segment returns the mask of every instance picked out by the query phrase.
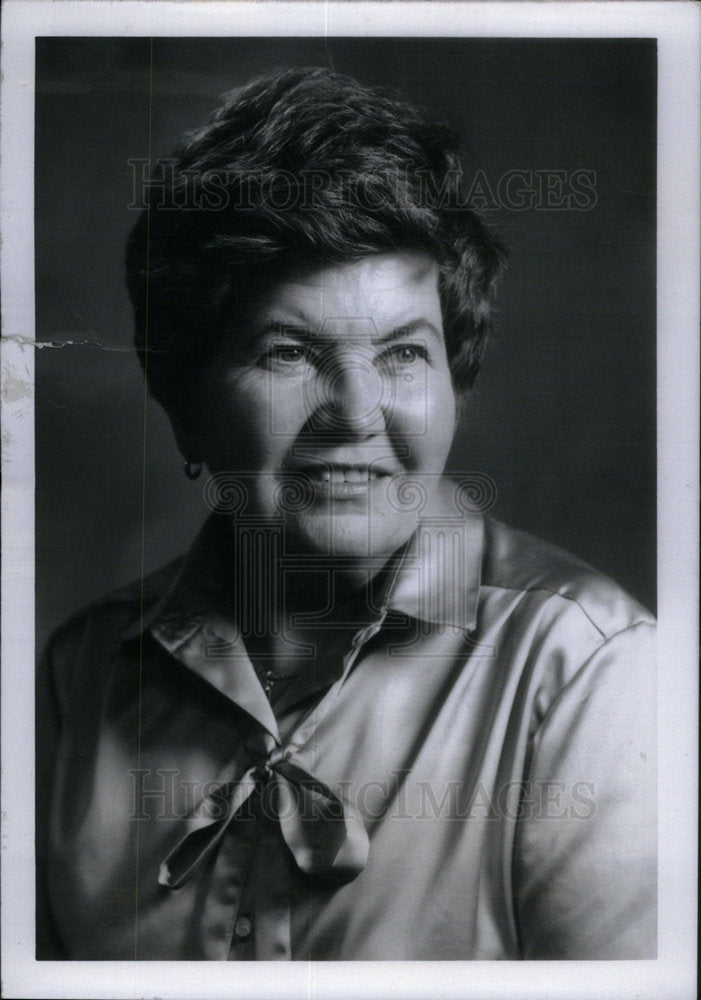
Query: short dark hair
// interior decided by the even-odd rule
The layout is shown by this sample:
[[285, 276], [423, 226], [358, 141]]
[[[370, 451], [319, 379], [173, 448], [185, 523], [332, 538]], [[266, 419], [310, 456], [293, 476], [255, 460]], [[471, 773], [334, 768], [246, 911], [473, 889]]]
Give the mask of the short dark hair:
[[423, 249], [437, 261], [445, 338], [454, 386], [459, 393], [473, 385], [492, 321], [494, 290], [505, 252], [465, 200], [458, 139], [452, 130], [411, 105], [323, 68], [296, 68], [269, 73], [226, 95], [203, 128], [185, 135], [168, 162], [168, 184], [160, 186], [132, 230], [127, 247], [127, 280], [135, 316], [135, 343], [152, 392], [169, 414], [183, 420], [193, 396], [194, 377], [221, 337], [223, 310], [237, 312], [237, 303], [294, 265], [322, 266], [403, 249]]

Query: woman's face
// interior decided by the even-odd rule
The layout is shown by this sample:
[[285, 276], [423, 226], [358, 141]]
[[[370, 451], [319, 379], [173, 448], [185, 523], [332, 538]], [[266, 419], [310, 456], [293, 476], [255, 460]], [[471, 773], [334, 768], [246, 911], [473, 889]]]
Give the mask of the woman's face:
[[432, 494], [445, 464], [454, 433], [456, 406], [443, 336], [437, 264], [422, 252], [403, 252], [370, 256], [356, 261], [291, 274], [262, 294], [206, 367], [197, 444], [210, 471], [218, 476], [223, 496], [232, 481], [245, 491], [245, 515], [263, 524], [284, 523], [287, 549], [344, 558], [387, 557], [409, 538], [417, 525], [416, 492]]

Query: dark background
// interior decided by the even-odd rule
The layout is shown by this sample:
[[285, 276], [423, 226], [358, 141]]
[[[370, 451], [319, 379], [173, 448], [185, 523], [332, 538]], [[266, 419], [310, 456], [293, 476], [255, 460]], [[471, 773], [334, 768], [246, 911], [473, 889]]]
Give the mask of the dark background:
[[[182, 131], [202, 124], [219, 94], [275, 66], [325, 64], [369, 83], [390, 86], [454, 124], [465, 138], [468, 179], [481, 169], [493, 189], [506, 171], [595, 170], [597, 202], [586, 209], [490, 207], [485, 213], [510, 247], [510, 265], [501, 287], [497, 329], [455, 445], [450, 468], [488, 473], [497, 484], [496, 516], [567, 548], [613, 577], [651, 608], [655, 606], [655, 361], [656, 49], [652, 40], [377, 38], [158, 38], [153, 44], [152, 158], [167, 157]], [[133, 173], [127, 160], [149, 156], [149, 39], [55, 38], [37, 39], [36, 169], [36, 341], [57, 344], [36, 351], [36, 473], [37, 643], [75, 609], [141, 574], [142, 526], [146, 572], [185, 550], [205, 515], [201, 483], [188, 483], [166, 419], [156, 403], [145, 399], [140, 367], [131, 349], [132, 319], [122, 276], [124, 239], [134, 222]]]

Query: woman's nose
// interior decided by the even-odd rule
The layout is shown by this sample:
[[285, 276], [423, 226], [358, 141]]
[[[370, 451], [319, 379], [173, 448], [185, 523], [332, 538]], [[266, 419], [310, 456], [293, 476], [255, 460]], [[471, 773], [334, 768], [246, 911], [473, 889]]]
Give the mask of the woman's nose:
[[389, 396], [387, 381], [377, 369], [371, 352], [358, 349], [332, 358], [320, 373], [320, 391], [322, 398], [318, 401], [317, 416], [320, 425], [329, 430], [363, 436], [370, 436], [384, 428]]

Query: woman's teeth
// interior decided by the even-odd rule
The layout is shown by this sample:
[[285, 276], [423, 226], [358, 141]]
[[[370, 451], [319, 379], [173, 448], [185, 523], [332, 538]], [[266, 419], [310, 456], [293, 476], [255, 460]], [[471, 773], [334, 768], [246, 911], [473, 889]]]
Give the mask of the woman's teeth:
[[312, 479], [317, 479], [324, 482], [339, 483], [347, 482], [352, 483], [361, 483], [373, 479], [379, 478], [379, 474], [373, 470], [368, 468], [364, 469], [344, 468], [332, 468], [330, 469], [311, 469], [308, 473]]

